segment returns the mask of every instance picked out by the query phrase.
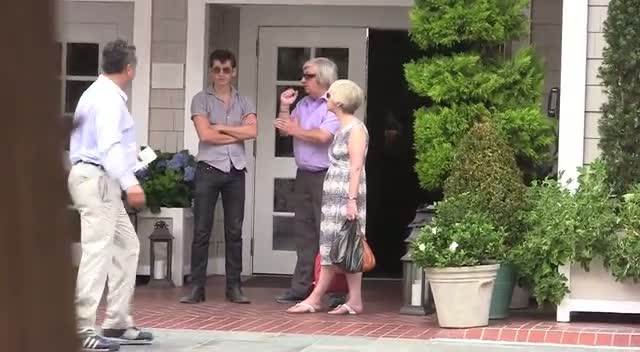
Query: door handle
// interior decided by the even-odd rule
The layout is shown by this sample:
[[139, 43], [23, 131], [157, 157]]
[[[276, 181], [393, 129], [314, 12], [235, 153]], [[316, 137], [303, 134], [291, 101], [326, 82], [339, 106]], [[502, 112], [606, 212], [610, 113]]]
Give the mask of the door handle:
[[553, 87], [549, 92], [547, 103], [547, 113], [548, 117], [553, 118], [559, 118], [560, 98], [560, 91], [559, 87]]

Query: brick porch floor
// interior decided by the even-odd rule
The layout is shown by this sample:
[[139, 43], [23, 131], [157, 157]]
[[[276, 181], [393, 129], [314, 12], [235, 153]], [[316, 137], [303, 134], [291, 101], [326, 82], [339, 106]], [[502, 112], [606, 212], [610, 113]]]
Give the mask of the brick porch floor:
[[541, 312], [534, 310], [523, 312], [514, 311], [510, 319], [502, 321], [492, 321], [489, 327], [456, 330], [439, 329], [434, 316], [421, 317], [398, 315], [398, 311], [401, 306], [401, 283], [396, 281], [366, 281], [364, 287], [366, 314], [355, 316], [344, 316], [334, 317], [322, 312], [314, 314], [292, 315], [283, 312], [288, 306], [275, 303], [273, 297], [281, 292], [287, 281], [282, 278], [264, 279], [258, 277], [256, 285], [249, 281], [245, 287], [245, 292], [254, 302], [250, 305], [240, 305], [224, 302], [224, 278], [211, 277], [207, 290], [207, 302], [197, 305], [178, 304], [179, 297], [188, 292], [189, 288], [161, 289], [142, 286], [137, 287], [133, 308], [137, 326], [155, 328], [263, 332], [323, 335], [362, 336], [393, 338], [426, 339], [442, 338], [516, 342], [525, 342], [601, 346], [640, 347], [640, 316], [583, 314], [574, 316], [572, 324], [555, 323], [553, 312]]

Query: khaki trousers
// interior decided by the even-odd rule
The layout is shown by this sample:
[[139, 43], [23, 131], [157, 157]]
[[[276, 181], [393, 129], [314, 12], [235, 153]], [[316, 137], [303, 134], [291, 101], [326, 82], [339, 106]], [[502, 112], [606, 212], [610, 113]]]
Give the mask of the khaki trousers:
[[75, 300], [78, 332], [82, 335], [95, 333], [96, 312], [102, 297], [106, 281], [108, 289], [106, 317], [102, 328], [121, 329], [133, 326], [133, 320], [129, 313], [130, 305], [134, 290], [139, 251], [139, 241], [124, 207], [118, 182], [110, 178], [101, 168], [87, 164], [80, 163], [73, 166], [69, 174], [68, 185], [75, 208], [79, 211], [81, 222], [81, 239], [82, 255], [78, 271]]

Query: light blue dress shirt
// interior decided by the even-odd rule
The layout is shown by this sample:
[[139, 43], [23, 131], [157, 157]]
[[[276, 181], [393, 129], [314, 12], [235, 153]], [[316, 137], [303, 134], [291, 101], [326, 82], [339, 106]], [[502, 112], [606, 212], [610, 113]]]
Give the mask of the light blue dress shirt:
[[124, 190], [139, 183], [134, 174], [134, 169], [137, 158], [137, 151], [134, 121], [126, 106], [127, 96], [114, 82], [102, 74], [83, 94], [78, 103], [73, 120], [78, 126], [71, 134], [69, 155], [72, 164], [83, 162], [97, 164], [103, 167], [108, 175], [119, 182], [120, 186]]

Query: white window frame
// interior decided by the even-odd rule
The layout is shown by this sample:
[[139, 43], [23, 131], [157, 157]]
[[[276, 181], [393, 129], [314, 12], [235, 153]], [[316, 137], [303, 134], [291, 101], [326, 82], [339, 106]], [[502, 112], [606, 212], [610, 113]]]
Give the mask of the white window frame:
[[[128, 2], [134, 4], [133, 29], [133, 43], [136, 47], [136, 54], [138, 62], [136, 69], [136, 78], [132, 83], [132, 101], [131, 112], [136, 124], [136, 141], [139, 146], [148, 145], [149, 131], [149, 114], [150, 96], [151, 52], [152, 24], [152, 0], [57, 0], [67, 2]], [[59, 20], [59, 23], [64, 22]]]
[[[99, 77], [97, 76], [75, 76], [67, 74], [67, 53], [68, 55], [67, 46], [69, 44], [77, 44], [80, 42], [69, 41], [63, 40], [58, 42], [61, 46], [60, 55], [61, 71], [59, 77], [61, 81], [61, 97], [60, 95], [61, 103], [60, 107], [61, 109], [61, 116], [66, 117], [72, 117], [74, 113], [66, 111], [66, 93], [67, 81], [89, 81], [93, 82]], [[100, 48], [99, 46], [98, 59], [98, 74], [99, 76], [101, 69], [100, 70], [101, 61]], [[88, 44], [99, 44], [97, 43], [85, 43]]]

